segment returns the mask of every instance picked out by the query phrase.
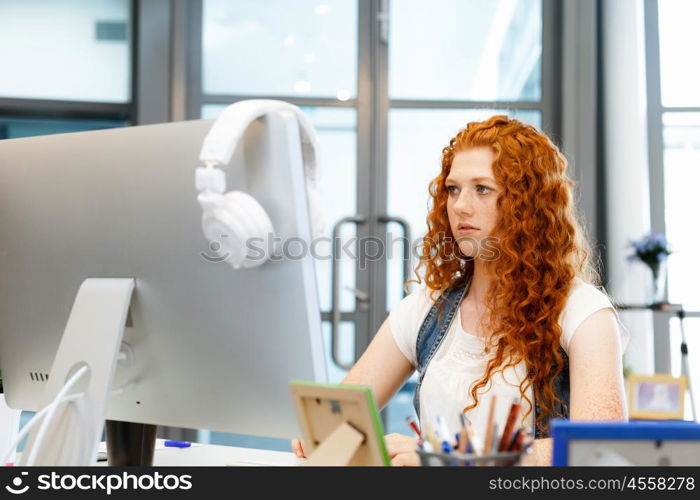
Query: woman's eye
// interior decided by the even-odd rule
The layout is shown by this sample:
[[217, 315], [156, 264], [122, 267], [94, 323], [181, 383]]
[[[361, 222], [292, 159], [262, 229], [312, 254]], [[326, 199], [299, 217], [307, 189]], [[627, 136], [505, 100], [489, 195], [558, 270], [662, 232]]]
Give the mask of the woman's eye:
[[451, 186], [447, 186], [447, 192], [450, 194], [456, 194], [458, 190], [458, 189], [456, 186], [452, 185]]
[[491, 193], [491, 188], [481, 185], [477, 185], [476, 189], [479, 194], [488, 194], [490, 191]]

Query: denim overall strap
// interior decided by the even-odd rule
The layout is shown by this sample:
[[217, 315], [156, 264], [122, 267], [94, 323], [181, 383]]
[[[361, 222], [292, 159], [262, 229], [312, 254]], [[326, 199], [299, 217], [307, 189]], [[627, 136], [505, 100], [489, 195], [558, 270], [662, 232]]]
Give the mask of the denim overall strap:
[[[564, 361], [564, 365], [562, 371], [554, 380], [553, 390], [556, 395], [562, 403], [555, 403], [550, 414], [547, 417], [545, 422], [549, 422], [554, 418], [569, 418], [570, 394], [569, 365], [568, 355], [560, 345], [559, 352]], [[550, 430], [548, 425], [547, 432], [543, 432], [536, 424], [542, 411], [536, 394], [534, 398], [535, 439], [550, 437]]]
[[469, 283], [446, 290], [442, 295], [440, 299], [433, 304], [422, 324], [418, 333], [416, 347], [417, 368], [419, 375], [419, 380], [414, 395], [414, 407], [418, 418], [420, 419], [420, 389], [428, 364], [438, 349], [458, 310], [459, 306], [469, 287]]

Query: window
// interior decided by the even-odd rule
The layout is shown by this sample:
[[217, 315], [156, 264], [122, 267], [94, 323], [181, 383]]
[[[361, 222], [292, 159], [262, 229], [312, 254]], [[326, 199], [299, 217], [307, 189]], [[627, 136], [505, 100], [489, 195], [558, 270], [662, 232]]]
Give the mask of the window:
[[4, 0], [0, 5], [0, 44], [3, 48], [0, 57], [3, 77], [0, 81], [0, 97], [122, 103], [130, 102], [130, 55], [129, 28], [130, 2], [126, 0], [68, 0], [58, 3], [47, 0]]
[[493, 101], [540, 101], [542, 93], [541, 80], [542, 45], [542, 0], [497, 1], [485, 2], [478, 0], [444, 0], [437, 2], [427, 2], [419, 0], [403, 0], [390, 2], [389, 76], [389, 93], [392, 99]]
[[0, 139], [124, 126], [132, 120], [131, 15], [131, 2], [127, 0], [68, 0], [58, 3], [47, 0], [4, 0], [0, 5], [0, 66], [3, 75], [0, 81]]
[[700, 17], [700, 4], [692, 0], [660, 0], [658, 4], [661, 92], [663, 106], [668, 107], [700, 106], [700, 67], [696, 64], [691, 64], [685, 56], [692, 57], [692, 52], [688, 49], [700, 45], [700, 33], [697, 29], [697, 21]]
[[356, 97], [357, 67], [357, 1], [327, 0], [322, 4], [315, 0], [295, 0], [293, 9], [287, 0], [267, 0], [263, 3], [253, 0], [241, 0], [234, 2], [222, 0], [205, 0], [203, 12], [202, 43], [202, 91], [208, 95], [222, 95], [255, 96], [263, 95], [331, 98], [345, 100]]

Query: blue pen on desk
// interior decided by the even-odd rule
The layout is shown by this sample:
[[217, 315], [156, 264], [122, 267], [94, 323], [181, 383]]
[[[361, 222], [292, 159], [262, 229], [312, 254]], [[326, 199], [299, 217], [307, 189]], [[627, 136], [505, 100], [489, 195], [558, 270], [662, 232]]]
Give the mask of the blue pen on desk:
[[449, 454], [453, 453], [452, 446], [450, 443], [450, 435], [445, 419], [439, 414], [436, 418], [438, 438], [440, 440], [441, 448], [442, 453]]
[[179, 441], [167, 440], [164, 442], [164, 446], [167, 447], [186, 448], [191, 446], [191, 443], [186, 441]]

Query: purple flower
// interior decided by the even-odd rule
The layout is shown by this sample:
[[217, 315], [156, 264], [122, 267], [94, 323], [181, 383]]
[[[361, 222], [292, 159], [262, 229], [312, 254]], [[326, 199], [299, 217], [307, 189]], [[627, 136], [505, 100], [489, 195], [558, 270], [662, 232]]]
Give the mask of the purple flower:
[[639, 260], [645, 263], [653, 270], [658, 268], [659, 263], [665, 260], [672, 252], [669, 247], [666, 237], [660, 233], [649, 232], [643, 236], [639, 241], [630, 241], [630, 246], [634, 249], [634, 253], [628, 256], [629, 261]]

